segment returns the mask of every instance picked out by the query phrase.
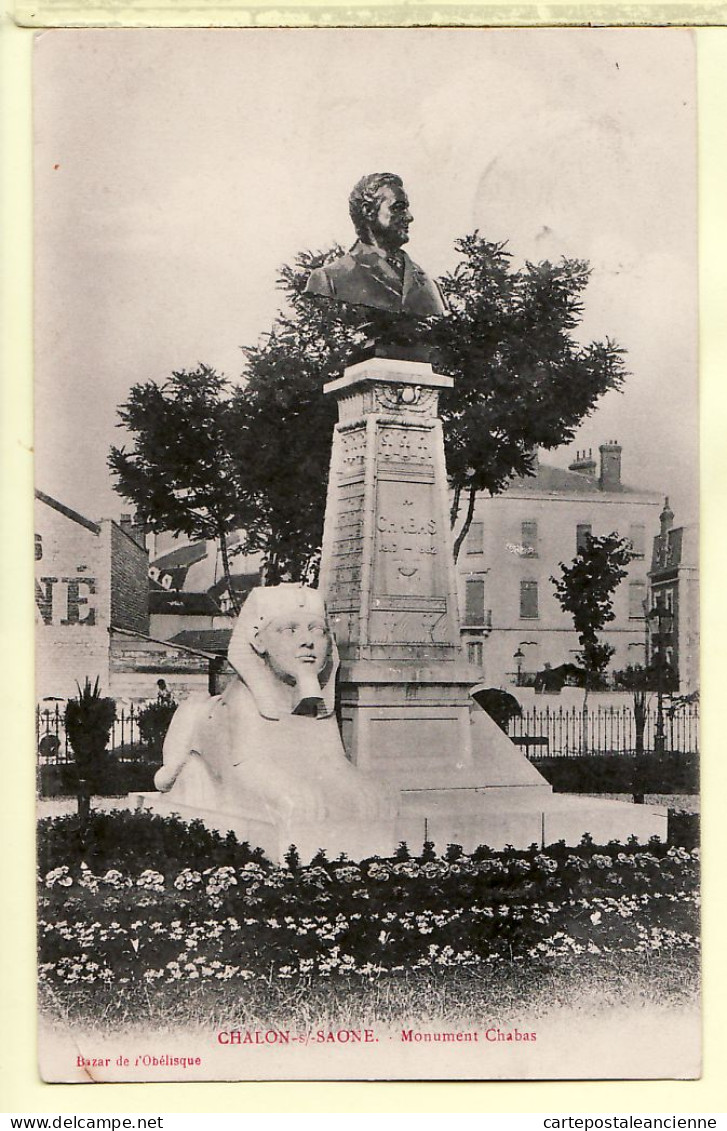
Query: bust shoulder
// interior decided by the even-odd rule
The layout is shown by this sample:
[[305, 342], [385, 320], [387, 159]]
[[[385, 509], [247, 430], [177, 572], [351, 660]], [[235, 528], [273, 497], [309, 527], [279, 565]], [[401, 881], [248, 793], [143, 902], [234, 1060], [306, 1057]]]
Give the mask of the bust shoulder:
[[336, 257], [323, 265], [319, 270], [333, 277], [348, 273], [357, 266], [358, 261], [358, 257], [354, 255], [355, 248], [352, 250]]

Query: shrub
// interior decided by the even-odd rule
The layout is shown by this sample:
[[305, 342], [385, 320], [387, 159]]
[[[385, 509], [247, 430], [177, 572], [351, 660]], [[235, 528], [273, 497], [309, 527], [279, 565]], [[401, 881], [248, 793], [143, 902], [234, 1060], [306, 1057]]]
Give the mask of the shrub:
[[475, 692], [473, 696], [478, 704], [506, 734], [511, 720], [522, 715], [522, 708], [518, 701], [511, 693], [495, 688], [487, 688]]
[[177, 702], [170, 695], [147, 704], [138, 714], [138, 726], [140, 737], [152, 754], [161, 761], [163, 742], [172, 719], [177, 707]]
[[[134, 792], [150, 792], [154, 790], [154, 775], [161, 763], [149, 760], [119, 761], [118, 751], [105, 751], [94, 763], [89, 781], [90, 787], [94, 794], [107, 797], [118, 797]], [[76, 796], [78, 789], [78, 773], [74, 763], [40, 766], [38, 774], [38, 785], [39, 795], [44, 798]]]
[[38, 861], [42, 871], [83, 859], [95, 870], [122, 869], [134, 874], [141, 873], [152, 865], [158, 868], [176, 869], [230, 865], [239, 866], [263, 859], [262, 851], [240, 842], [231, 833], [226, 837], [208, 829], [200, 820], [187, 824], [173, 817], [163, 817], [140, 811], [117, 811], [109, 813], [93, 812], [89, 819], [84, 853], [80, 853], [77, 836], [77, 818], [72, 816], [40, 820], [38, 828]]
[[693, 968], [698, 928], [698, 853], [658, 843], [596, 846], [587, 836], [579, 847], [494, 851], [484, 848], [449, 859], [429, 852], [417, 858], [344, 862], [324, 859], [303, 867], [293, 846], [287, 856], [296, 869], [266, 863], [245, 845], [206, 830], [199, 822], [188, 825], [144, 813], [96, 815], [89, 830], [87, 860], [79, 860], [71, 819], [42, 822], [39, 931], [41, 983], [71, 996], [88, 988], [97, 1011], [101, 1002], [118, 1010], [133, 992], [144, 1005], [165, 985], [187, 992], [192, 982], [229, 983], [239, 1002], [247, 995], [246, 983], [309, 988], [331, 978], [374, 980], [389, 973], [410, 978], [473, 968], [483, 981], [500, 965], [526, 962], [535, 973], [550, 963], [576, 963], [591, 955], [603, 955], [607, 966], [627, 954], [655, 959], [684, 953]]
[[67, 703], [65, 713], [65, 727], [74, 756], [79, 778], [84, 779], [91, 779], [95, 768], [95, 764], [106, 748], [115, 718], [116, 706], [113, 699], [100, 696], [98, 677], [92, 687], [87, 676], [83, 689], [77, 683], [78, 695]]
[[[538, 769], [555, 790], [560, 792], [613, 793], [631, 793], [634, 782], [634, 760], [630, 755], [610, 754], [594, 755], [579, 757], [553, 757], [533, 760]], [[660, 794], [679, 793], [694, 793], [698, 792], [699, 760], [696, 754], [668, 753], [662, 756], [651, 754], [644, 755], [639, 762], [639, 782], [643, 792]]]

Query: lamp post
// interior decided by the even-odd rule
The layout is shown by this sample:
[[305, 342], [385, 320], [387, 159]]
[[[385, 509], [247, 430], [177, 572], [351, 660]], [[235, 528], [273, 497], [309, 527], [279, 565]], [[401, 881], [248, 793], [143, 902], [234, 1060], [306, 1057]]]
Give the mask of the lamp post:
[[656, 624], [656, 631], [652, 630], [652, 644], [656, 641], [657, 707], [657, 716], [654, 737], [654, 752], [658, 755], [663, 755], [665, 748], [664, 717], [663, 709], [665, 654], [665, 638], [671, 634], [673, 623], [673, 615], [661, 602], [657, 602], [647, 614], [648, 622]]
[[525, 657], [521, 647], [518, 647], [513, 656], [516, 666], [516, 686], [522, 686], [522, 672], [524, 659]]

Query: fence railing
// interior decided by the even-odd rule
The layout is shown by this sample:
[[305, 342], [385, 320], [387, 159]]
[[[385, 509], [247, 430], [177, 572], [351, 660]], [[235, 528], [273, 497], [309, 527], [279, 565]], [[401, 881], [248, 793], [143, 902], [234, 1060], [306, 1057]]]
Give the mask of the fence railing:
[[[580, 707], [537, 708], [525, 710], [521, 716], [511, 720], [508, 733], [529, 757], [556, 756], [573, 757], [585, 754], [633, 753], [636, 746], [636, 726], [633, 707], [599, 707], [584, 712]], [[36, 746], [40, 765], [60, 765], [74, 761], [64, 726], [64, 706], [57, 704], [52, 707], [36, 707]], [[699, 710], [695, 704], [671, 712], [667, 705], [664, 710], [664, 747], [668, 752], [699, 753]], [[143, 742], [139, 729], [140, 707], [131, 706], [118, 711], [107, 748], [115, 752], [120, 762], [137, 760]], [[657, 719], [656, 707], [648, 707], [644, 735], [644, 750], [653, 750]]]
[[[587, 754], [633, 754], [636, 747], [636, 723], [632, 707], [624, 705], [615, 707], [599, 706], [585, 711], [580, 707], [537, 708], [524, 710], [522, 716], [511, 720], [508, 733], [530, 758], [549, 756], [575, 757]], [[699, 709], [693, 704], [672, 712], [666, 704], [663, 713], [664, 749], [670, 752], [699, 754]], [[654, 750], [657, 725], [657, 708], [650, 705], [646, 711], [643, 743], [646, 751]]]
[[[64, 721], [65, 705], [56, 704], [52, 707], [36, 707], [36, 745], [39, 763], [43, 765], [62, 765], [73, 761], [73, 754], [68, 742]], [[111, 732], [107, 748], [115, 752], [118, 760], [132, 762], [138, 759], [143, 741], [140, 734], [138, 721], [142, 708], [132, 706], [118, 710]]]

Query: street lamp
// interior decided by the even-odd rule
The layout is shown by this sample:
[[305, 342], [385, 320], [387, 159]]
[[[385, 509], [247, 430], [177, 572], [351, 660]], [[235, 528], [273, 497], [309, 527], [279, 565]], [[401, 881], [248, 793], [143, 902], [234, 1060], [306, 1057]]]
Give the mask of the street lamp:
[[665, 638], [671, 634], [674, 619], [673, 615], [661, 602], [657, 602], [647, 614], [647, 621], [656, 624], [656, 631], [652, 630], [652, 643], [656, 641], [657, 707], [657, 714], [656, 727], [654, 735], [654, 752], [658, 755], [663, 755], [665, 747], [664, 718], [663, 709], [665, 662]]
[[532, 646], [537, 648], [538, 642], [534, 641], [521, 641], [516, 652], [513, 655], [517, 670], [516, 683], [517, 686], [523, 686], [523, 666], [525, 655], [522, 648]]

